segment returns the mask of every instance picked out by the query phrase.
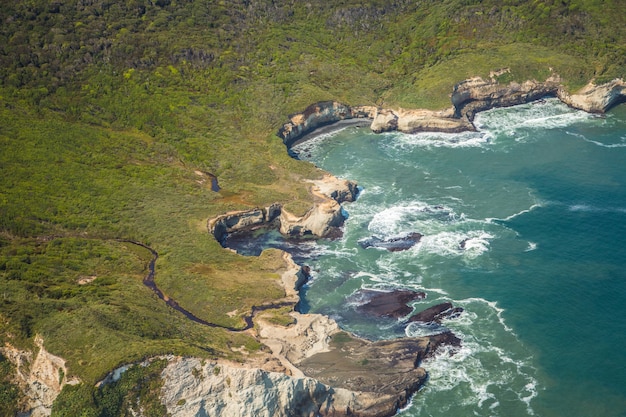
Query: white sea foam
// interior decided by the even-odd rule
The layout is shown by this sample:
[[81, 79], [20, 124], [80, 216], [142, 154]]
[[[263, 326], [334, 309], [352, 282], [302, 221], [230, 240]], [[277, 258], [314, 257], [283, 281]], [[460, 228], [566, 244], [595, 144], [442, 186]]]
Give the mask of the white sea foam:
[[524, 251], [527, 252], [533, 251], [537, 249], [537, 243], [528, 241], [528, 248]]
[[412, 134], [408, 134], [395, 132], [388, 135], [394, 138], [388, 145], [396, 149], [403, 149], [419, 147], [424, 147], [429, 148], [436, 147], [459, 148], [482, 147], [489, 143], [490, 139], [484, 133], [476, 132], [452, 133], [428, 132], [423, 132]]
[[587, 204], [573, 204], [568, 207], [568, 210], [574, 212], [602, 213], [626, 213], [626, 208], [618, 207], [599, 207]]
[[473, 259], [488, 251], [490, 247], [490, 240], [494, 239], [495, 236], [483, 230], [475, 230], [466, 232], [452, 232], [446, 231], [431, 235], [425, 235], [415, 247], [416, 252], [424, 252], [446, 257], [453, 256], [463, 256], [470, 259]]
[[[427, 359], [421, 364], [429, 373], [429, 382], [420, 394], [415, 398], [412, 407], [406, 411], [412, 415], [427, 415], [429, 411], [423, 408], [429, 404], [445, 402], [449, 405], [445, 410], [437, 410], [448, 415], [489, 415], [493, 416], [522, 415], [533, 415], [532, 401], [537, 395], [538, 382], [535, 376], [535, 370], [530, 364], [532, 358], [527, 354], [514, 333], [506, 324], [502, 315], [503, 311], [496, 303], [480, 298], [471, 298], [452, 302], [465, 308], [464, 313], [457, 319], [447, 320], [443, 323], [462, 339], [462, 347], [444, 347], [433, 357]], [[422, 326], [407, 326], [407, 336], [415, 336], [429, 334]]]
[[410, 202], [408, 203], [402, 203], [382, 210], [375, 214], [368, 225], [368, 230], [373, 233], [382, 236], [390, 236], [409, 231], [416, 230], [423, 234], [432, 232], [437, 225], [444, 221], [455, 221], [458, 217], [451, 208], [441, 205], [434, 206], [420, 202]]
[[490, 137], [508, 136], [515, 137], [519, 140], [532, 137], [523, 131], [527, 129], [538, 129], [545, 130], [565, 127], [577, 123], [593, 119], [593, 116], [585, 112], [571, 109], [556, 99], [548, 99], [544, 101], [545, 105], [537, 104], [527, 104], [504, 109], [493, 109], [477, 114], [474, 123], [478, 130]]
[[504, 218], [487, 218], [486, 221], [490, 223], [494, 222], [495, 221], [510, 221], [519, 216], [530, 213], [534, 210], [545, 206], [546, 202], [538, 202], [534, 204], [533, 204], [530, 208], [522, 210], [516, 213], [510, 215]]
[[581, 139], [586, 142], [591, 143], [598, 146], [606, 148], [619, 148], [626, 147], [626, 137], [624, 136], [620, 137], [621, 143], [615, 143], [609, 144], [601, 142], [600, 141], [587, 138], [585, 135], [579, 133], [568, 131], [565, 132], [569, 135]]

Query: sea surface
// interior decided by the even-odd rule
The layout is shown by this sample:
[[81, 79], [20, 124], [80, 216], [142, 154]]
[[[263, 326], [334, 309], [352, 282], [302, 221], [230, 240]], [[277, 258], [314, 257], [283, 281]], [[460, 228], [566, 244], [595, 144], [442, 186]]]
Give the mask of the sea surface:
[[[370, 339], [425, 335], [440, 330], [414, 323], [406, 326], [397, 320], [374, 320], [356, 313], [354, 293], [360, 289], [410, 289], [427, 292], [427, 299], [412, 303], [416, 311], [448, 300], [466, 310], [460, 317], [442, 323], [462, 339], [462, 347], [452, 352], [444, 351], [421, 364], [430, 374], [428, 382], [400, 415], [450, 417], [483, 416], [626, 417], [626, 105], [618, 106], [602, 117], [570, 109], [554, 98], [525, 105], [482, 112], [474, 120], [479, 132], [456, 134], [373, 134], [366, 128], [349, 127], [305, 142], [292, 149], [300, 157], [337, 176], [357, 181], [362, 190], [356, 202], [343, 205], [348, 215], [342, 239], [314, 243], [306, 261], [313, 269], [313, 278], [303, 291], [305, 311], [333, 316], [343, 328]], [[360, 239], [397, 237], [416, 231], [425, 236], [408, 251], [394, 252], [373, 248], [363, 249], [358, 243]], [[275, 234], [263, 237], [270, 247]]]

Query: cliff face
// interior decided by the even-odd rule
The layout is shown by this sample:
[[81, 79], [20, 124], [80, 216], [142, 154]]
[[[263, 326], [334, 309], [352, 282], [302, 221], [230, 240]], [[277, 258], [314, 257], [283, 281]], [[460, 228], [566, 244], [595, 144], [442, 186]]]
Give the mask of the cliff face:
[[[262, 354], [242, 364], [220, 361], [205, 362], [195, 358], [172, 358], [162, 374], [163, 380], [162, 399], [169, 413], [183, 417], [214, 415], [226, 417], [268, 416], [334, 416], [386, 417], [394, 415], [425, 382], [427, 373], [418, 363], [425, 357], [433, 353], [442, 341], [438, 338], [409, 338], [372, 342], [360, 339], [341, 331], [335, 321], [323, 315], [291, 312], [295, 323], [287, 327], [269, 323], [262, 314], [254, 318], [257, 339], [271, 349], [271, 355]], [[302, 282], [298, 267], [286, 255], [287, 267], [281, 278], [288, 298], [296, 303], [298, 298], [296, 285]]]
[[432, 132], [458, 133], [463, 131], [474, 130], [474, 127], [467, 120], [456, 118], [452, 109], [440, 111], [398, 109], [400, 110], [380, 109], [377, 113], [371, 125], [371, 130], [376, 133], [395, 130], [406, 133], [414, 133], [427, 131]]
[[616, 104], [626, 101], [626, 83], [621, 78], [599, 86], [591, 83], [577, 93], [571, 94], [562, 86], [560, 78], [555, 74], [542, 82], [531, 80], [521, 83], [513, 82], [506, 84], [499, 83], [495, 77], [509, 71], [505, 69], [493, 74], [486, 80], [480, 77], [469, 78], [455, 85], [451, 94], [452, 107], [441, 111], [434, 111], [419, 109], [389, 109], [370, 106], [351, 107], [335, 102], [322, 102], [310, 106], [303, 112], [291, 116], [289, 121], [279, 130], [278, 135], [288, 147], [307, 134], [322, 126], [343, 120], [359, 118], [371, 120], [371, 130], [376, 133], [395, 131], [414, 133], [423, 131], [456, 133], [475, 129], [472, 122], [477, 112], [499, 107], [506, 107], [527, 103], [548, 96], [555, 96], [571, 107], [594, 113], [603, 113]]
[[179, 358], [169, 363], [164, 372], [163, 400], [169, 413], [178, 417], [212, 416], [271, 417], [333, 415], [337, 408], [347, 409], [357, 401], [358, 394], [334, 389], [311, 378], [294, 378], [282, 373], [264, 371], [257, 368], [246, 368], [216, 362], [204, 363], [195, 358]]
[[346, 119], [370, 117], [370, 113], [366, 107], [361, 107], [354, 110], [343, 104], [331, 101], [314, 104], [306, 108], [302, 113], [298, 113], [290, 116], [290, 121], [284, 124], [279, 130], [278, 135], [289, 148], [297, 139], [310, 132], [322, 126], [340, 121]]
[[558, 77], [551, 77], [542, 83], [531, 79], [521, 84], [514, 82], [507, 84], [500, 84], [493, 78], [487, 81], [479, 77], [475, 77], [461, 82], [454, 86], [451, 98], [452, 103], [455, 109], [455, 116], [472, 121], [476, 113], [498, 107], [507, 107], [525, 103], [539, 99], [546, 96], [555, 96], [560, 88], [560, 81]]
[[298, 236], [313, 235], [319, 237], [326, 237], [332, 235], [343, 224], [344, 218], [340, 203], [354, 201], [358, 192], [356, 183], [327, 175], [321, 180], [312, 182], [311, 192], [314, 198], [314, 205], [304, 216], [297, 216], [289, 212], [283, 207], [277, 204], [264, 208], [257, 208], [248, 211], [234, 212], [224, 214], [208, 221], [207, 226], [210, 233], [220, 242], [226, 234], [250, 230], [255, 228], [268, 226], [275, 222], [281, 233], [290, 236]]
[[25, 402], [25, 414], [31, 417], [45, 417], [50, 416], [53, 403], [65, 384], [76, 384], [80, 382], [75, 378], [68, 378], [65, 360], [48, 352], [45, 348], [41, 337], [35, 337], [36, 352], [23, 351], [8, 345], [2, 348], [3, 354], [16, 366], [16, 381], [24, 394]]
[[608, 83], [600, 85], [595, 85], [594, 83], [590, 83], [577, 93], [573, 94], [569, 94], [565, 91], [561, 89], [559, 92], [559, 98], [565, 103], [575, 108], [594, 113], [603, 113], [615, 105], [620, 103], [626, 101], [626, 82], [621, 79], [616, 79]]

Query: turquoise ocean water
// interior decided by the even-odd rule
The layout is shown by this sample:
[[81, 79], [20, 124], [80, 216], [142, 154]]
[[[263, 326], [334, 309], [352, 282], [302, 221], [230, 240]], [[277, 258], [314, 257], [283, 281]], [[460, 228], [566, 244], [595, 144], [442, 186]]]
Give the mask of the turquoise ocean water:
[[[406, 328], [395, 321], [374, 321], [355, 313], [349, 296], [361, 288], [406, 288], [425, 291], [429, 297], [414, 304], [417, 311], [448, 299], [466, 310], [460, 318], [443, 323], [463, 339], [463, 347], [451, 357], [446, 351], [422, 364], [431, 373], [427, 385], [417, 394], [402, 416], [538, 416], [553, 417], [626, 416], [626, 105], [619, 106], [602, 118], [567, 108], [554, 98], [543, 102], [483, 112], [475, 119], [480, 132], [457, 134], [372, 134], [366, 129], [352, 127], [307, 141], [294, 149], [300, 156], [337, 176], [357, 181], [363, 189], [357, 202], [344, 205], [349, 215], [342, 240], [318, 243], [317, 256], [310, 261], [314, 274], [305, 292], [307, 311], [332, 315], [345, 328], [371, 338], [426, 334], [433, 330], [413, 324]], [[392, 237], [415, 231], [425, 235], [420, 243], [404, 253], [359, 247], [358, 240], [371, 236]]]
[[[466, 309], [459, 318], [442, 323], [462, 339], [462, 348], [451, 355], [445, 351], [423, 363], [431, 377], [401, 416], [459, 417], [474, 416], [626, 417], [626, 105], [616, 107], [605, 118], [570, 109], [554, 98], [536, 103], [480, 113], [475, 120], [479, 132], [458, 134], [373, 134], [367, 129], [351, 127], [310, 140], [292, 149], [301, 157], [336, 175], [357, 181], [362, 189], [358, 201], [345, 205], [348, 217], [342, 239], [307, 244], [308, 263], [313, 269], [312, 279], [303, 292], [302, 310], [330, 315], [344, 328], [371, 339], [425, 335], [438, 330], [412, 323], [408, 327], [395, 320], [373, 319], [356, 314], [353, 293], [362, 288], [382, 289], [403, 288], [427, 292], [427, 299], [413, 303], [416, 311], [447, 300]], [[358, 240], [372, 236], [393, 237], [415, 231], [425, 235], [410, 251], [398, 252], [359, 247]], [[248, 245], [258, 252], [260, 246], [272, 246], [277, 233], [269, 233]]]

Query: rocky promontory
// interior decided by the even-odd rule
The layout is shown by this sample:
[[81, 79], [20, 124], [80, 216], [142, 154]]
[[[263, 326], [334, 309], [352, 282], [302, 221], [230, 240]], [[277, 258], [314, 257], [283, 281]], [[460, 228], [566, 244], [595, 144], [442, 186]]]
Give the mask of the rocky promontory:
[[573, 108], [595, 113], [604, 113], [613, 106], [626, 100], [626, 82], [620, 78], [598, 86], [592, 82], [576, 93], [569, 93], [563, 85], [559, 76], [554, 74], [543, 81], [529, 80], [522, 82], [500, 83], [497, 77], [507, 72], [507, 68], [491, 74], [489, 78], [475, 77], [456, 83], [451, 92], [451, 107], [440, 111], [420, 109], [393, 109], [374, 106], [350, 106], [332, 101], [316, 103], [306, 108], [303, 112], [291, 115], [288, 122], [281, 127], [277, 134], [288, 148], [318, 128], [339, 122], [358, 121], [361, 125], [369, 119], [371, 130], [376, 133], [395, 131], [414, 133], [426, 131], [434, 132], [455, 133], [476, 130], [472, 122], [477, 112], [499, 107], [507, 107], [527, 103], [546, 97], [557, 97], [563, 102]]
[[[255, 337], [272, 351], [270, 355], [262, 352], [242, 364], [225, 361], [204, 361], [194, 358], [171, 358], [162, 375], [164, 382], [161, 395], [169, 413], [182, 417], [203, 415], [280, 417], [285, 416], [341, 416], [385, 417], [394, 415], [427, 380], [427, 372], [419, 366], [423, 359], [434, 354], [439, 346], [456, 342], [448, 336], [435, 335], [431, 337], [405, 338], [373, 342], [359, 338], [341, 330], [333, 319], [320, 314], [303, 314], [293, 311], [291, 315], [294, 323], [288, 326], [273, 323], [262, 314], [255, 317]], [[286, 254], [287, 269], [282, 273], [282, 283], [285, 287], [286, 298], [295, 303], [298, 299], [297, 286], [302, 283], [302, 273]]]
[[341, 203], [355, 201], [358, 192], [356, 182], [339, 179], [330, 175], [325, 175], [321, 180], [311, 181], [312, 185], [310, 189], [313, 199], [312, 207], [302, 216], [295, 215], [287, 210], [283, 205], [275, 204], [265, 207], [242, 211], [230, 212], [208, 220], [207, 225], [208, 231], [221, 243], [227, 234], [244, 232], [263, 227], [269, 227], [273, 226], [279, 229], [282, 234], [293, 237], [312, 235], [318, 237], [327, 237], [339, 234], [338, 228], [342, 226], [344, 221], [344, 216], [341, 210]]

